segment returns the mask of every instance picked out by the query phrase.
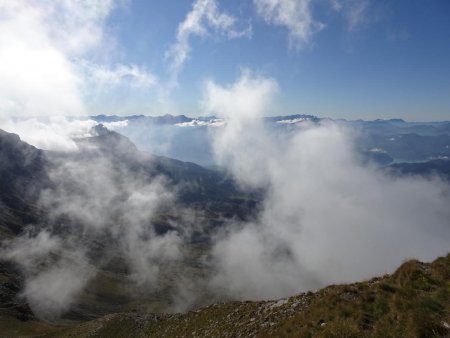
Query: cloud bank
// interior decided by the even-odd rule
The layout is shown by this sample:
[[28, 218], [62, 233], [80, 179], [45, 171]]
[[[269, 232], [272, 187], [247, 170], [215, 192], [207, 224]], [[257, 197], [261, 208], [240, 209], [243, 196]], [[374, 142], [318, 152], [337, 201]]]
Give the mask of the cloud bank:
[[241, 184], [268, 189], [263, 209], [254, 222], [237, 222], [223, 233], [212, 250], [213, 264], [217, 274], [211, 281], [211, 286], [234, 298], [253, 299], [281, 297], [333, 283], [357, 280], [392, 271], [405, 259], [414, 258], [428, 260], [447, 253], [450, 239], [449, 185], [437, 178], [430, 180], [416, 178], [393, 178], [363, 164], [354, 148], [352, 131], [333, 123], [303, 124], [289, 137], [276, 138], [260, 123], [254, 123], [258, 114], [262, 115], [276, 88], [273, 80], [252, 76], [247, 73], [230, 86], [225, 87], [212, 83], [207, 84], [205, 100], [210, 108], [227, 116], [230, 120], [216, 136], [214, 147], [218, 159], [227, 158], [222, 162]]

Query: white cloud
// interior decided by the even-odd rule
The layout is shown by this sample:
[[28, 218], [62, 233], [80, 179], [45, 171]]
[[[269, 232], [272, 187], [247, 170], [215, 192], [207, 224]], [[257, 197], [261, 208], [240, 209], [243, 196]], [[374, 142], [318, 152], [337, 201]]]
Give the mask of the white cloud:
[[127, 120], [121, 120], [123, 121], [107, 122], [102, 123], [107, 129], [116, 131], [124, 128], [128, 126], [129, 125], [129, 121]]
[[251, 222], [237, 222], [222, 235], [213, 247], [212, 256], [216, 274], [211, 283], [213, 290], [225, 290], [226, 294], [234, 298], [254, 299], [284, 297], [298, 292], [321, 287], [328, 284], [359, 280], [392, 271], [405, 259], [414, 258], [428, 261], [447, 253], [450, 237], [449, 216], [449, 185], [439, 179], [395, 178], [362, 164], [356, 152], [352, 131], [331, 122], [317, 124], [305, 122], [296, 126], [289, 135], [280, 136], [270, 132], [260, 120], [273, 96], [273, 80], [247, 75], [242, 76], [232, 85], [225, 87], [210, 82], [205, 100], [214, 112], [227, 114], [228, 123], [224, 125], [221, 133], [215, 133], [214, 148], [216, 155], [238, 181], [245, 185], [265, 188], [267, 193], [258, 216]]
[[128, 94], [132, 97], [132, 92], [144, 88], [148, 89], [156, 84], [156, 77], [142, 67], [118, 63], [112, 67], [94, 62], [93, 60], [104, 60], [107, 53], [116, 47], [114, 38], [107, 34], [107, 21], [112, 11], [126, 0], [65, 0], [57, 1], [45, 0], [39, 1], [26, 0], [22, 1], [0, 1], [0, 80], [0, 118], [24, 116], [86, 115], [86, 104], [99, 87], [104, 92], [113, 90], [119, 86], [128, 89]]
[[220, 119], [213, 119], [205, 121], [206, 120], [199, 120], [195, 119], [189, 122], [184, 122], [175, 124], [176, 126], [181, 127], [220, 127], [222, 126], [227, 122], [223, 119], [218, 118]]
[[[74, 156], [50, 157], [47, 174], [52, 184], [40, 192], [40, 196], [37, 205], [47, 211], [45, 219], [39, 220], [43, 223], [30, 225], [30, 231], [2, 243], [0, 255], [19, 264], [26, 281], [23, 293], [35, 314], [48, 320], [59, 316], [70, 308], [91, 278], [95, 277], [96, 273], [117, 254], [129, 268], [129, 277], [136, 285], [135, 291], [152, 292], [165, 288], [167, 284], [160, 284], [160, 274], [164, 272], [168, 264], [176, 262], [183, 258], [181, 249], [184, 244], [183, 234], [189, 231], [185, 223], [182, 227], [174, 220], [170, 223], [172, 230], [159, 234], [157, 226], [153, 223], [154, 217], [163, 206], [166, 211], [173, 207], [173, 216], [180, 209], [175, 207], [176, 199], [176, 187], [170, 186], [164, 177], [154, 177], [144, 168], [136, 170], [133, 165], [103, 154], [92, 146]], [[136, 163], [147, 162], [150, 158], [143, 154], [135, 158]], [[108, 243], [102, 252], [95, 243]], [[62, 216], [67, 222], [60, 222]]]
[[82, 291], [87, 282], [92, 278], [94, 274], [85, 261], [85, 257], [80, 253], [74, 251], [70, 256], [62, 258], [55, 264], [32, 277], [30, 277], [26, 280], [23, 294], [27, 299], [32, 310], [39, 316], [48, 320], [57, 318], [63, 313], [69, 309]]
[[93, 83], [94, 86], [107, 87], [125, 85], [136, 88], [151, 88], [157, 84], [157, 79], [155, 75], [145, 69], [133, 64], [129, 65], [121, 64], [117, 64], [112, 68], [107, 66], [84, 62], [83, 64], [89, 78]]
[[216, 0], [196, 0], [191, 10], [186, 16], [185, 20], [179, 24], [177, 31], [176, 41], [165, 54], [170, 63], [171, 86], [176, 85], [178, 74], [189, 56], [191, 50], [190, 43], [191, 36], [206, 36], [212, 31], [218, 34], [225, 36], [230, 39], [252, 35], [251, 26], [242, 30], [236, 28], [237, 18], [229, 14], [220, 11]]
[[84, 56], [91, 52], [102, 43], [105, 20], [115, 6], [112, 0], [86, 0], [82, 1], [65, 0], [61, 1], [1, 1], [0, 37], [0, 116], [80, 115], [85, 111], [82, 94], [84, 80], [77, 68], [74, 58]]
[[255, 75], [248, 69], [244, 69], [241, 74], [240, 78], [234, 83], [228, 86], [224, 87], [217, 84], [213, 81], [207, 81], [205, 87], [205, 98], [203, 101], [204, 108], [209, 112], [214, 112], [225, 118], [232, 118], [241, 122], [244, 120], [248, 120], [252, 121], [263, 113], [267, 111], [268, 105], [278, 89], [278, 83], [273, 79]]
[[48, 30], [50, 38], [57, 44], [60, 49], [71, 55], [85, 55], [98, 47], [105, 39], [105, 26], [107, 18], [117, 6], [117, 0], [61, 0], [59, 1], [45, 0], [40, 3], [39, 11], [44, 16], [45, 24]]
[[77, 248], [72, 247], [68, 250], [68, 243], [63, 243], [60, 237], [54, 236], [45, 230], [34, 236], [26, 233], [10, 242], [3, 242], [4, 246], [0, 252], [2, 256], [19, 264], [22, 271], [26, 276], [25, 284], [22, 294], [28, 301], [32, 310], [41, 317], [48, 319], [53, 319], [69, 308], [88, 280], [93, 276], [93, 272], [90, 268], [82, 251]]
[[[271, 24], [284, 27], [288, 30], [290, 47], [299, 49], [308, 45], [311, 41], [314, 35], [326, 27], [325, 24], [315, 19], [313, 14], [312, 5], [317, 2], [313, 0], [253, 0], [258, 14], [268, 23]], [[343, 17], [347, 25], [349, 31], [355, 31], [368, 24], [369, 18], [369, 11], [371, 4], [371, 0], [329, 0], [330, 8]]]
[[[218, 163], [222, 165], [231, 165], [233, 172], [239, 173], [237, 177], [240, 183], [254, 185], [260, 183], [266, 173], [266, 168], [261, 167], [256, 163], [254, 168], [248, 160], [253, 161], [253, 156], [262, 153], [257, 149], [264, 149], [269, 152], [271, 148], [266, 139], [260, 137], [257, 131], [261, 128], [260, 114], [265, 112], [269, 107], [272, 99], [278, 89], [278, 85], [275, 80], [258, 76], [253, 76], [250, 71], [244, 70], [237, 82], [227, 87], [223, 87], [211, 81], [206, 82], [203, 105], [206, 111], [218, 115], [226, 119], [226, 127], [218, 129], [212, 142], [216, 152]], [[232, 150], [239, 147], [242, 141], [247, 146], [236, 152]]]
[[289, 43], [292, 48], [300, 48], [306, 46], [311, 40], [314, 35], [326, 26], [322, 23], [317, 21], [313, 18], [311, 6], [311, 0], [254, 0], [257, 12], [267, 23], [287, 28], [289, 35]]
[[84, 109], [80, 94], [81, 79], [77, 73], [72, 63], [53, 41], [50, 36], [49, 28], [45, 20], [44, 13], [27, 2], [3, 1], [0, 4], [0, 29], [1, 33], [0, 38], [0, 116], [23, 115], [42, 115], [61, 114], [72, 115], [82, 113]]
[[71, 119], [59, 116], [53, 116], [45, 118], [30, 118], [4, 119], [1, 124], [1, 128], [8, 132], [18, 134], [22, 140], [38, 148], [46, 150], [65, 151], [74, 151], [79, 149], [73, 139], [79, 137], [85, 137], [90, 136], [90, 130], [98, 123], [92, 120], [87, 120]]

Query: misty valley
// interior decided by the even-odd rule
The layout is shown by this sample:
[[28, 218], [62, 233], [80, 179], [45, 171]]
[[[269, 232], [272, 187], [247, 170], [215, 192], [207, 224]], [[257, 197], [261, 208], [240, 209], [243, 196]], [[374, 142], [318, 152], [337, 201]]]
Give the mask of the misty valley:
[[[17, 332], [33, 334], [67, 334], [81, 323], [115, 313], [129, 313], [136, 318], [149, 313], [167, 316], [199, 309], [212, 304], [241, 300], [268, 301], [319, 289], [331, 284], [353, 282], [392, 272], [406, 259], [415, 258], [427, 261], [448, 252], [449, 237], [448, 180], [450, 176], [449, 123], [411, 123], [397, 120], [351, 121], [323, 119], [308, 115], [284, 116], [239, 122], [211, 117], [203, 120], [203, 124], [192, 118], [168, 115], [155, 118], [143, 116], [122, 117], [100, 116], [65, 121], [79, 129], [76, 134], [64, 134], [72, 148], [42, 150], [27, 143], [15, 134], [1, 131], [0, 143], [2, 260], [1, 267], [2, 327], [22, 327]], [[165, 142], [160, 139], [145, 144], [145, 135], [154, 137], [158, 128], [170, 131], [172, 145], [156, 155], [149, 152]], [[206, 166], [171, 158], [179, 152], [185, 161], [202, 154]]]

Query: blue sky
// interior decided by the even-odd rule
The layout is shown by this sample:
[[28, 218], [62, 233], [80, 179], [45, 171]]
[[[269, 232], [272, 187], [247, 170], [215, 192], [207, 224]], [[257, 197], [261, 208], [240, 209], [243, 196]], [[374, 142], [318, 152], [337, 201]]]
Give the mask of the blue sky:
[[[212, 33], [208, 36], [191, 38], [191, 53], [179, 75], [179, 84], [171, 96], [178, 101], [179, 113], [196, 114], [204, 80], [211, 77], [222, 83], [231, 83], [243, 67], [276, 79], [281, 88], [277, 103], [280, 114], [309, 113], [325, 116], [354, 118], [401, 117], [413, 120], [450, 118], [450, 2], [446, 0], [400, 0], [367, 2], [367, 6], [355, 27], [350, 27], [344, 15], [333, 10], [331, 5], [325, 1], [311, 1], [311, 15], [326, 26], [302, 46], [289, 46], [288, 28], [268, 23], [258, 15], [252, 1], [217, 1], [220, 10], [238, 18], [237, 26], [242, 29], [251, 23], [252, 29], [251, 37], [231, 39]], [[125, 10], [116, 11], [110, 22], [124, 51], [126, 60], [145, 66], [161, 78], [165, 77], [167, 62], [163, 56], [174, 40], [177, 28], [192, 8], [192, 1], [134, 1], [130, 2]]]
[[[47, 0], [25, 1], [24, 5], [14, 6], [2, 4], [4, 11], [15, 14], [21, 11], [28, 27], [41, 32], [42, 48], [50, 46], [65, 65], [57, 77], [61, 82], [58, 87], [75, 89], [72, 102], [81, 95], [77, 109], [90, 114], [104, 113], [119, 114], [202, 114], [202, 97], [206, 80], [212, 79], [222, 85], [232, 84], [244, 69], [275, 80], [279, 86], [278, 96], [269, 114], [313, 114], [335, 118], [364, 119], [399, 117], [411, 120], [450, 120], [450, 2], [446, 0], [181, 0], [155, 1], [133, 0], [84, 0], [65, 7]], [[17, 89], [5, 80], [5, 98], [0, 98], [0, 107], [20, 106], [15, 100], [24, 83], [17, 83]], [[23, 69], [22, 65], [7, 63], [19, 59], [15, 53], [8, 59], [0, 56], [6, 70], [0, 70], [3, 79], [8, 79], [8, 69]], [[35, 52], [37, 39], [27, 41], [31, 33], [14, 38], [23, 39], [30, 56]], [[3, 31], [11, 29], [11, 36], [17, 35], [16, 19], [5, 20]], [[65, 112], [73, 103], [57, 101], [54, 108]], [[27, 92], [28, 106], [40, 106]], [[42, 14], [37, 20], [32, 11], [39, 6]], [[51, 83], [48, 92], [57, 93], [56, 83]], [[0, 50], [12, 43], [0, 41]], [[196, 16], [195, 26], [188, 19]], [[48, 71], [51, 78], [56, 73], [53, 69]], [[48, 64], [41, 67], [41, 77]]]

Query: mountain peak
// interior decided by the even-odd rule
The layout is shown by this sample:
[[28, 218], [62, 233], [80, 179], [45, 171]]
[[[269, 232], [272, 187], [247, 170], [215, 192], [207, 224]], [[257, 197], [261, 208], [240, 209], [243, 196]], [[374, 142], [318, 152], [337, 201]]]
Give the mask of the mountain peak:
[[31, 145], [21, 140], [21, 139], [17, 134], [11, 133], [5, 131], [0, 129], [0, 151], [1, 155], [0, 160], [0, 168], [17, 164], [19, 164], [23, 166], [27, 166], [38, 160], [42, 156], [42, 152], [38, 149]]
[[82, 150], [98, 150], [105, 154], [110, 155], [117, 155], [121, 156], [126, 155], [135, 154], [139, 151], [136, 146], [129, 138], [118, 133], [110, 130], [106, 128], [103, 124], [95, 125], [91, 130], [91, 134], [94, 136], [77, 139], [75, 140]]

